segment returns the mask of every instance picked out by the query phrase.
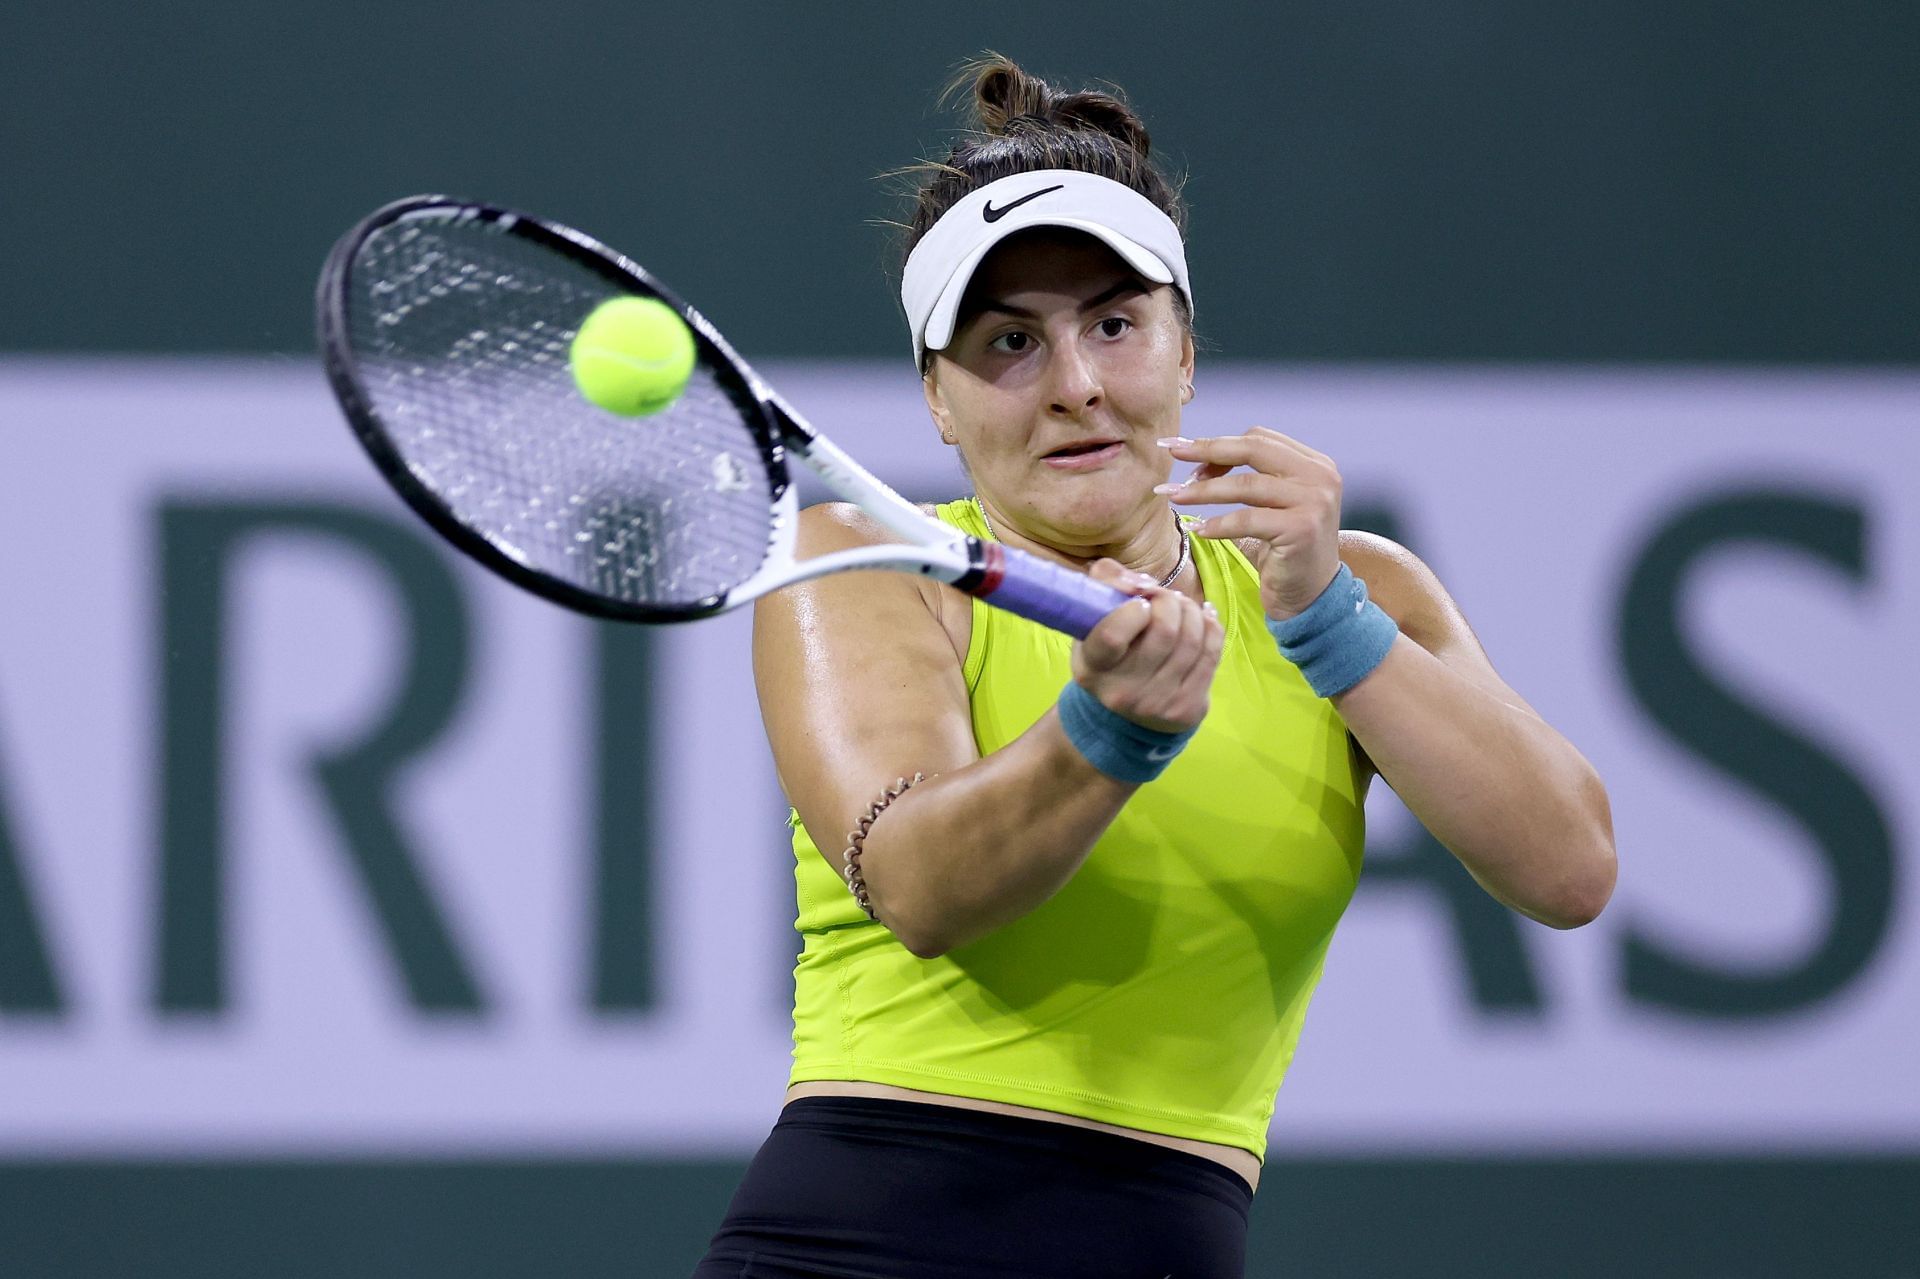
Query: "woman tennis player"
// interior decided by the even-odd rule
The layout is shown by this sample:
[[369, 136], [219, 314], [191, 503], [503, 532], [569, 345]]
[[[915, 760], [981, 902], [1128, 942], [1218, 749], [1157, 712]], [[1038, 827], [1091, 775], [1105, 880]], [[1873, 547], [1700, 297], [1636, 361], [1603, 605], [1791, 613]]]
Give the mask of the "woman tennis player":
[[[1148, 131], [1120, 101], [1103, 93], [1060, 93], [997, 57], [971, 69], [979, 128], [928, 172], [912, 222], [902, 295], [933, 424], [963, 462], [975, 495], [936, 508], [942, 521], [1083, 570], [1136, 596], [1078, 642], [932, 582], [898, 574], [829, 575], [757, 604], [755, 663], [766, 728], [793, 809], [800, 934], [792, 1081], [781, 1117], [750, 1167], [697, 1275], [976, 1279], [986, 1276], [1238, 1277], [1271, 1113], [1329, 943], [1361, 871], [1364, 794], [1376, 773], [1499, 901], [1556, 928], [1583, 925], [1608, 901], [1616, 871], [1606, 794], [1592, 767], [1498, 677], [1448, 593], [1419, 559], [1386, 539], [1340, 531], [1341, 477], [1328, 455], [1263, 425], [1211, 439], [1181, 437], [1196, 364], [1180, 199], [1148, 161]], [[888, 539], [856, 507], [823, 505], [801, 517], [800, 550], [811, 555]], [[1233, 508], [1195, 523], [1179, 514], [1189, 504]]]

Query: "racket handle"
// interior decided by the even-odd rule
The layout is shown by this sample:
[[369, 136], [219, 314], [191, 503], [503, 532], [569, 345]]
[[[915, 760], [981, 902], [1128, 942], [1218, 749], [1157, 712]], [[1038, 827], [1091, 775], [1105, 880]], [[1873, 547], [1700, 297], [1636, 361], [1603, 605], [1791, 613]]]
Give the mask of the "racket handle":
[[1133, 597], [1081, 573], [1000, 544], [968, 538], [968, 550], [973, 569], [955, 585], [993, 605], [1078, 638], [1083, 638], [1101, 619]]

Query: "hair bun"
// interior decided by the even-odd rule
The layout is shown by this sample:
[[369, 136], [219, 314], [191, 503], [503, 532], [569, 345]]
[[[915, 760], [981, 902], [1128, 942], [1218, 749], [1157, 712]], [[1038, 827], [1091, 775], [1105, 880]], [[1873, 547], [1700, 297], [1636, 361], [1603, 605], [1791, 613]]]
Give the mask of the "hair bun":
[[1144, 157], [1150, 153], [1150, 137], [1144, 124], [1123, 101], [1110, 94], [1094, 91], [1081, 91], [1060, 99], [1055, 109], [1056, 116], [1064, 123], [1077, 125], [1106, 133]]
[[1050, 120], [1057, 96], [1044, 80], [1028, 74], [1010, 60], [995, 54], [963, 69], [962, 76], [971, 79], [976, 112], [982, 131], [992, 136], [1004, 136], [1014, 122], [1029, 117], [1039, 120]]
[[[951, 142], [944, 157], [901, 170], [896, 176], [914, 179], [910, 219], [897, 225], [904, 231], [902, 257], [909, 256], [934, 224], [970, 193], [1017, 174], [1065, 169], [1094, 175], [1127, 186], [1165, 213], [1184, 237], [1187, 215], [1177, 180], [1170, 179], [1151, 161], [1148, 130], [1115, 87], [1062, 93], [1002, 55], [989, 53], [959, 68], [942, 98], [943, 104], [959, 104], [971, 117], [972, 127]], [[1191, 300], [1181, 293], [1175, 301], [1184, 322], [1191, 324]]]
[[1116, 94], [1085, 90], [1062, 95], [1042, 79], [1027, 72], [1004, 55], [990, 54], [961, 68], [952, 88], [960, 91], [971, 85], [974, 108], [980, 130], [992, 138], [1048, 129], [1083, 129], [1105, 134], [1145, 159], [1150, 150], [1150, 137], [1143, 123]]

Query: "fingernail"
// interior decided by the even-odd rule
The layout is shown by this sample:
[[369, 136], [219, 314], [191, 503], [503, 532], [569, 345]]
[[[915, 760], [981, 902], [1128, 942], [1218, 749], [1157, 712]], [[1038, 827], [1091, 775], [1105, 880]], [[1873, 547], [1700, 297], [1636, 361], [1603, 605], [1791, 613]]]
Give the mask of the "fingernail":
[[1178, 493], [1186, 487], [1185, 483], [1164, 483], [1154, 487], [1153, 492], [1159, 495], [1170, 495]]
[[1130, 572], [1126, 580], [1132, 585], [1143, 588], [1151, 587], [1157, 585], [1156, 580], [1144, 574], [1136, 572]]
[[1164, 448], [1170, 448], [1181, 445], [1189, 445], [1195, 442], [1185, 437], [1176, 436], [1159, 438], [1155, 443]]
[[1209, 601], [1203, 603], [1203, 612], [1210, 617], [1218, 618], [1217, 611], [1213, 603]]

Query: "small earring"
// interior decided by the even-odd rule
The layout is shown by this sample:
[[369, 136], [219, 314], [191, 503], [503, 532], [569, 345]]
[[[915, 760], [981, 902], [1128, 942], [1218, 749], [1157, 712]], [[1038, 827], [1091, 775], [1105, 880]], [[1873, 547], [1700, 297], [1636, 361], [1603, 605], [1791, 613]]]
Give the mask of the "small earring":
[[1189, 403], [1194, 399], [1195, 393], [1195, 389], [1192, 383], [1183, 384], [1181, 402], [1184, 404]]

